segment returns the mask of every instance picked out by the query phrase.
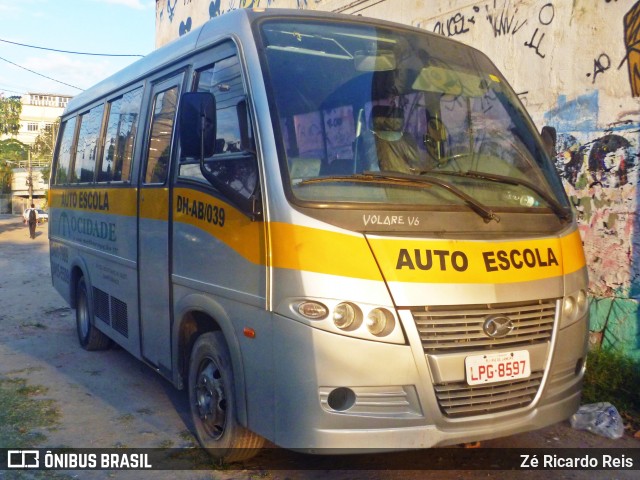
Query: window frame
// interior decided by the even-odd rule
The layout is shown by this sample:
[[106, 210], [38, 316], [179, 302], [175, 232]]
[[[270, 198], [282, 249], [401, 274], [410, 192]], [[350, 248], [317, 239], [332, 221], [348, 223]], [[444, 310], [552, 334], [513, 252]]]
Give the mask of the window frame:
[[[130, 85], [124, 91], [120, 90], [114, 95], [107, 98], [105, 104], [105, 108], [102, 132], [102, 152], [97, 164], [95, 179], [96, 183], [102, 184], [117, 185], [121, 184], [128, 185], [132, 183], [135, 169], [136, 149], [144, 110], [145, 92], [145, 85], [141, 83], [142, 84]], [[131, 162], [129, 168], [127, 180], [114, 180], [112, 179], [106, 180], [100, 179], [103, 172], [102, 168], [105, 160], [105, 153], [107, 150], [107, 137], [112, 108], [113, 105], [116, 101], [124, 99], [125, 96], [139, 90], [139, 102], [137, 112], [137, 117], [133, 124], [132, 130], [134, 133], [131, 142]]]
[[[104, 99], [90, 107], [79, 112], [75, 117], [78, 119], [76, 129], [76, 135], [74, 139], [74, 155], [72, 163], [73, 177], [70, 178], [69, 184], [87, 185], [96, 183], [96, 179], [97, 165], [100, 161], [104, 144], [105, 111], [106, 111]], [[80, 136], [83, 122], [82, 119], [85, 115], [90, 115], [96, 108], [102, 108], [102, 112], [100, 118], [100, 127], [96, 136], [95, 149], [96, 149], [94, 162], [93, 163], [93, 172], [92, 179], [87, 181], [82, 181], [81, 172], [79, 177], [76, 177], [76, 166], [78, 158]]]
[[[204, 71], [212, 69], [221, 62], [234, 58], [239, 72], [239, 82], [242, 89], [243, 97], [237, 104], [244, 101], [246, 116], [246, 126], [247, 138], [243, 138], [243, 121], [238, 114], [233, 118], [237, 121], [234, 126], [237, 130], [241, 148], [248, 141], [251, 148], [232, 152], [228, 151], [215, 153], [210, 159], [216, 159], [222, 161], [230, 161], [239, 160], [252, 161], [255, 165], [255, 184], [253, 190], [247, 195], [231, 189], [221, 188], [208, 182], [200, 172], [199, 160], [195, 159], [184, 161], [178, 146], [178, 159], [175, 169], [175, 183], [185, 183], [214, 192], [216, 196], [227, 202], [235, 205], [242, 211], [253, 217], [256, 216], [254, 202], [261, 202], [261, 168], [257, 152], [257, 142], [255, 120], [250, 105], [250, 95], [246, 77], [246, 67], [244, 63], [241, 50], [233, 39], [227, 38], [208, 50], [201, 61], [194, 61], [190, 87], [190, 91], [195, 92], [199, 91], [199, 82]], [[196, 175], [186, 175], [181, 173], [184, 167], [195, 170]]]

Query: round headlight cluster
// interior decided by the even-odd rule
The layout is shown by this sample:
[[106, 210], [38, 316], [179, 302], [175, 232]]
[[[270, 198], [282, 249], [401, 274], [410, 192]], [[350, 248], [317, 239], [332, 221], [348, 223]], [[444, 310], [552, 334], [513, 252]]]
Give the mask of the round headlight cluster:
[[583, 317], [587, 313], [589, 305], [586, 290], [581, 290], [574, 294], [565, 297], [563, 301], [562, 312], [562, 322], [565, 326], [574, 322]]
[[317, 324], [320, 328], [326, 328], [331, 321], [333, 326], [343, 332], [354, 332], [355, 336], [364, 333], [364, 339], [371, 335], [378, 337], [386, 337], [394, 332], [397, 320], [394, 314], [389, 309], [378, 307], [364, 310], [357, 304], [350, 302], [341, 302], [334, 306], [328, 306], [316, 300], [303, 300], [294, 304], [293, 308], [302, 316], [313, 321], [325, 321]]

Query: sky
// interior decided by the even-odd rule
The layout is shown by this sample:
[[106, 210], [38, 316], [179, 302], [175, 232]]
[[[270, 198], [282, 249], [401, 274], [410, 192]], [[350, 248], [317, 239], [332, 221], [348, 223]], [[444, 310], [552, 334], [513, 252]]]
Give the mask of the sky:
[[19, 46], [6, 42], [12, 42], [52, 49], [79, 52], [125, 55], [146, 55], [154, 49], [155, 39], [155, 0], [0, 0], [0, 94], [6, 97], [31, 93], [41, 93], [75, 95], [140, 58], [135, 56], [125, 57], [92, 56], [63, 53]]

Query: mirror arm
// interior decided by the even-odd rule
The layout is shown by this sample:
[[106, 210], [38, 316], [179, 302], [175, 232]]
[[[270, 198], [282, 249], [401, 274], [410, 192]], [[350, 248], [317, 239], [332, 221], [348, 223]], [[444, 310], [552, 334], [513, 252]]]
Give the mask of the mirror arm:
[[251, 204], [251, 221], [257, 221], [261, 219], [263, 214], [262, 209], [262, 204], [261, 197], [258, 192], [253, 194], [250, 198]]

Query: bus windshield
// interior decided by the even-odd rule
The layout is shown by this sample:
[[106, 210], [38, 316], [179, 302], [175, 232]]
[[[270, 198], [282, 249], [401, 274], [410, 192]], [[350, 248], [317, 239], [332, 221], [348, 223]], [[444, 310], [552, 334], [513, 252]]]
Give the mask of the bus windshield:
[[395, 205], [426, 209], [469, 204], [470, 200], [493, 210], [551, 210], [561, 215], [569, 209], [562, 185], [518, 98], [492, 63], [480, 52], [450, 40], [409, 30], [404, 31], [364, 24], [318, 21], [298, 22], [279, 20], [261, 23], [260, 31], [271, 93], [276, 108], [272, 114], [280, 135], [283, 167], [294, 201], [309, 205], [352, 204], [366, 206]]

